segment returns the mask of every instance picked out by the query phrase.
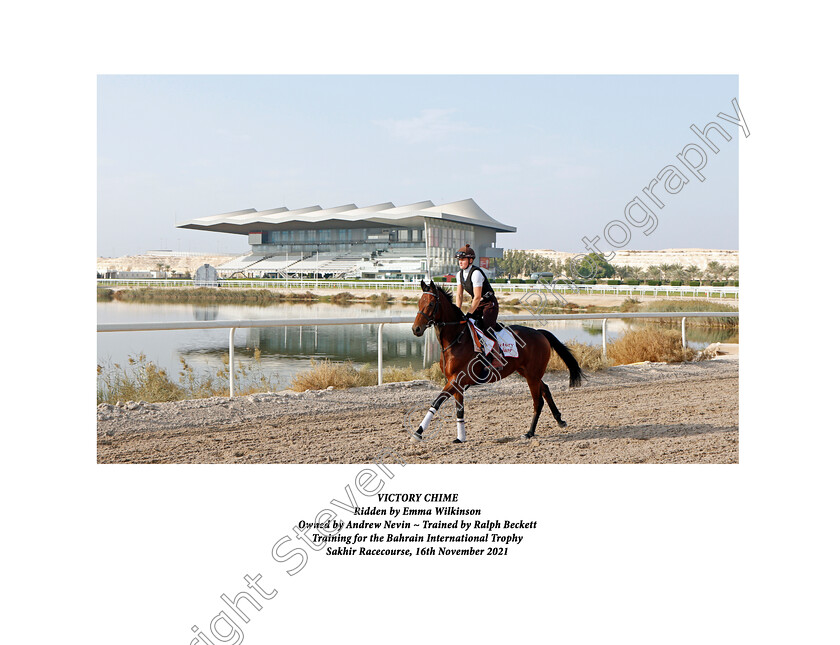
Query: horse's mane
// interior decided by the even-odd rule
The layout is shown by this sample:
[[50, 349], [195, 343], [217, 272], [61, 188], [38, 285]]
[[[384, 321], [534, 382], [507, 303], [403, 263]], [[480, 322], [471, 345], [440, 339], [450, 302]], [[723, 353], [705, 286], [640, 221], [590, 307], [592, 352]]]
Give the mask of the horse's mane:
[[439, 291], [442, 295], [446, 297], [446, 298], [450, 304], [454, 305], [453, 295], [451, 290], [447, 288], [436, 285]]
[[459, 308], [454, 303], [452, 291], [448, 288], [442, 287], [438, 285], [435, 285], [441, 295], [446, 298], [448, 302], [452, 307], [453, 311], [457, 312], [459, 316], [459, 319], [463, 318], [463, 314]]

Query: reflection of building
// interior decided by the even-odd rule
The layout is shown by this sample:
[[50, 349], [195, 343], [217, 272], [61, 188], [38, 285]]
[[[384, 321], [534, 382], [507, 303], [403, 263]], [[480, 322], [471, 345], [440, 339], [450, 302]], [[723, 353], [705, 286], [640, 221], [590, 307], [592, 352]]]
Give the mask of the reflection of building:
[[197, 321], [210, 321], [218, 319], [219, 309], [219, 305], [203, 305], [201, 306], [193, 306], [193, 319]]
[[[378, 354], [377, 335], [377, 325], [360, 325], [322, 326], [267, 328], [249, 328], [247, 334], [247, 346], [259, 348], [264, 357], [274, 355], [308, 357], [315, 356], [326, 356], [341, 360], [349, 360], [362, 363], [376, 363]], [[401, 329], [395, 325], [386, 325], [383, 331], [383, 355], [394, 358], [417, 359], [418, 366], [422, 364], [428, 352], [422, 340], [414, 338], [405, 328]]]
[[316, 206], [292, 210], [284, 208], [261, 211], [253, 209], [200, 218], [181, 223], [177, 227], [184, 228], [247, 235], [252, 252], [218, 267], [220, 274], [240, 273], [251, 276], [273, 276], [308, 275], [358, 277], [389, 277], [454, 273], [457, 269], [454, 252], [468, 242], [477, 252], [476, 264], [493, 272], [495, 259], [502, 257], [503, 249], [496, 246], [496, 233], [515, 232], [516, 228], [497, 221], [484, 212], [471, 198], [438, 206], [428, 201], [397, 207], [391, 202], [360, 208], [352, 204], [326, 209]]
[[[309, 359], [313, 357], [342, 361], [346, 360], [375, 367], [378, 357], [378, 324], [338, 325], [256, 328], [247, 328], [245, 337], [240, 336], [237, 344], [242, 343], [247, 348], [242, 355], [251, 358], [253, 349], [259, 349], [263, 361], [269, 362], [273, 358], [286, 358]], [[440, 345], [432, 341], [434, 335], [428, 333], [419, 339], [412, 335], [406, 325], [386, 325], [383, 331], [383, 356], [387, 357], [386, 366], [403, 366], [411, 364], [416, 368], [425, 368], [438, 360], [440, 355]], [[225, 341], [212, 348], [183, 348], [178, 351], [187, 358], [211, 354], [220, 357], [227, 356], [228, 348]], [[200, 314], [194, 311], [194, 318], [199, 319]]]

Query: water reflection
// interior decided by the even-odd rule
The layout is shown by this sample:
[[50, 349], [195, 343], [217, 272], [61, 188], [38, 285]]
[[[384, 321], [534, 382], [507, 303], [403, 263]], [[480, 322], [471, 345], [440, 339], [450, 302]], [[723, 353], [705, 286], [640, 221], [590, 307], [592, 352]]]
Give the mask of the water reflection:
[[[700, 349], [717, 342], [725, 342], [739, 333], [737, 328], [706, 327], [686, 324], [686, 342], [696, 349]], [[667, 323], [654, 323], [635, 320], [627, 320], [629, 329], [636, 330], [650, 328], [662, 330], [669, 329], [681, 332], [681, 319], [677, 318], [675, 321]], [[612, 324], [611, 320], [608, 324]]]
[[219, 311], [219, 305], [195, 305], [193, 308], [193, 319], [197, 321], [212, 321], [218, 319]]
[[[378, 358], [377, 342], [378, 324], [238, 329], [234, 335], [235, 359], [249, 365], [258, 349], [263, 371], [268, 372], [283, 386], [287, 385], [298, 371], [308, 368], [311, 359], [327, 359], [375, 366]], [[405, 316], [416, 313], [416, 306], [390, 305], [384, 308], [356, 304], [351, 307], [327, 303], [285, 304], [268, 307], [237, 305], [135, 304], [116, 302], [97, 302], [98, 322], [209, 321], [213, 320], [317, 318]], [[141, 353], [173, 375], [178, 375], [183, 357], [200, 372], [215, 374], [227, 358], [229, 333], [227, 329], [110, 333], [97, 334], [97, 362], [125, 363], [127, 357]], [[411, 333], [410, 325], [388, 325], [383, 328], [383, 358], [385, 366], [425, 368], [439, 360], [440, 347], [432, 329], [419, 339]], [[551, 330], [564, 344], [573, 341], [599, 346], [603, 340], [601, 320], [583, 321], [551, 321], [541, 328]], [[688, 343], [697, 349], [727, 339], [738, 330], [688, 326], [686, 330]], [[607, 328], [607, 341], [616, 340], [627, 330], [648, 327], [680, 329], [680, 319], [667, 326], [641, 321], [610, 319]]]
[[[258, 349], [262, 360], [277, 358], [307, 359], [314, 358], [344, 361], [348, 360], [354, 363], [376, 363], [378, 359], [378, 325], [374, 324], [357, 325], [263, 328], [250, 328], [237, 330], [235, 338], [235, 355], [250, 356]], [[438, 360], [440, 349], [432, 333], [419, 340], [411, 334], [408, 325], [386, 325], [383, 329], [383, 354], [389, 365], [402, 366], [426, 367]], [[186, 357], [224, 356], [228, 350], [227, 345], [182, 347], [179, 352]]]

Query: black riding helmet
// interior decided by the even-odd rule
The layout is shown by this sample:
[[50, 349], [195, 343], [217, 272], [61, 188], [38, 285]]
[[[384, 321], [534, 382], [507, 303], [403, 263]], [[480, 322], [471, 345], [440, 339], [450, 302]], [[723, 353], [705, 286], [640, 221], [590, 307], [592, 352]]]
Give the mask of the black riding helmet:
[[476, 257], [474, 250], [469, 246], [471, 245], [467, 244], [458, 250], [455, 255], [456, 259], [475, 259]]

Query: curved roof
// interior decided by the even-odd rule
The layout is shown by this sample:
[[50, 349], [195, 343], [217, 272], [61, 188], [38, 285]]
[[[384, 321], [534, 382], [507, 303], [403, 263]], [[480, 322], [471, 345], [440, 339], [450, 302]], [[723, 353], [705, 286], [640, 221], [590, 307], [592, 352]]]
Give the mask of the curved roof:
[[325, 209], [317, 205], [293, 210], [284, 207], [261, 211], [249, 209], [194, 219], [178, 224], [178, 228], [214, 231], [241, 234], [256, 230], [280, 230], [290, 225], [297, 229], [302, 224], [323, 224], [333, 227], [340, 226], [342, 222], [367, 222], [384, 225], [395, 224], [406, 226], [421, 225], [425, 218], [437, 219], [484, 227], [501, 232], [515, 232], [517, 228], [499, 222], [491, 217], [477, 205], [472, 198], [436, 205], [429, 200], [396, 207], [390, 202], [359, 208], [354, 203]]

